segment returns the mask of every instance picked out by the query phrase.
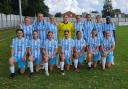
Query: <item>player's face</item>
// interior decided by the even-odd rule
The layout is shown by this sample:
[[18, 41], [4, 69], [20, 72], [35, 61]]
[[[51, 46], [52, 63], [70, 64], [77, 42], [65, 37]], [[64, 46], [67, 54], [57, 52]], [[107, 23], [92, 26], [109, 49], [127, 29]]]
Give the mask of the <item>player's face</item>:
[[80, 16], [77, 16], [76, 19], [77, 22], [80, 22]]
[[23, 32], [22, 31], [18, 31], [17, 34], [17, 36], [20, 40], [23, 36]]
[[102, 21], [101, 20], [101, 19], [98, 15], [96, 18], [97, 23], [98, 22]]
[[110, 23], [110, 19], [106, 19], [106, 23]]
[[38, 38], [38, 33], [37, 32], [33, 32], [33, 38], [36, 39]]
[[69, 33], [67, 32], [65, 32], [64, 35], [66, 39], [69, 38]]
[[28, 25], [30, 24], [30, 18], [25, 18], [25, 24]]
[[51, 33], [48, 34], [48, 39], [51, 40], [52, 40], [53, 36], [53, 34]]
[[37, 19], [39, 20], [37, 21], [42, 21], [43, 19], [43, 14], [38, 14]]
[[110, 35], [109, 32], [105, 32], [105, 37], [108, 38], [109, 38]]
[[50, 16], [50, 22], [54, 22], [55, 20], [56, 19], [52, 16], [51, 18]]
[[66, 14], [63, 18], [64, 22], [68, 22], [68, 16]]
[[77, 39], [80, 39], [81, 37], [81, 32], [78, 32], [76, 36], [77, 36]]
[[86, 17], [87, 21], [90, 21], [91, 20], [91, 16], [89, 15]]
[[92, 36], [95, 37], [97, 33], [97, 32], [93, 30], [92, 32]]

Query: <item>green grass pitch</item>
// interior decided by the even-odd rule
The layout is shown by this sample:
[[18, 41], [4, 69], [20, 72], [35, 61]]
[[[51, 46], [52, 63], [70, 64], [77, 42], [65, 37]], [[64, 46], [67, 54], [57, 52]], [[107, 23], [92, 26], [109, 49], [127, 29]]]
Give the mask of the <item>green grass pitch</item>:
[[114, 53], [115, 59], [115, 65], [105, 71], [102, 71], [99, 66], [95, 69], [91, 71], [88, 71], [86, 66], [83, 66], [80, 73], [77, 73], [73, 71], [66, 71], [66, 75], [64, 76], [61, 75], [59, 71], [60, 70], [55, 70], [52, 74], [51, 72], [49, 77], [47, 77], [45, 76], [43, 71], [37, 74], [34, 74], [32, 78], [29, 78], [27, 74], [23, 75], [19, 75], [19, 74], [15, 76], [14, 80], [10, 80], [9, 77], [9, 68], [8, 59], [10, 55], [10, 42], [12, 38], [15, 34], [15, 30], [4, 30], [0, 31], [0, 89], [128, 89], [128, 45], [128, 26], [120, 26], [122, 27], [117, 27], [116, 34], [117, 38], [116, 39], [116, 48]]

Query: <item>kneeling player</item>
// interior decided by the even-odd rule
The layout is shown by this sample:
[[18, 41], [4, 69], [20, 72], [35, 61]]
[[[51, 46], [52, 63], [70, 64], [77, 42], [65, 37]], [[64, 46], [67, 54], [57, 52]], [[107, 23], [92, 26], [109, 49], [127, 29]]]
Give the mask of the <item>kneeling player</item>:
[[[100, 41], [98, 40], [97, 33], [95, 29], [93, 29], [91, 33], [91, 37], [89, 38], [87, 43], [88, 45], [87, 49], [88, 53], [87, 51], [88, 63], [88, 68], [91, 69], [91, 64], [93, 65], [93, 68], [95, 68], [97, 64], [97, 62], [99, 58], [99, 49]], [[92, 62], [94, 63], [92, 64], [91, 62]]]
[[66, 63], [66, 69], [69, 70], [70, 68], [72, 58], [73, 52], [73, 46], [74, 48], [73, 44], [74, 46], [74, 41], [70, 38], [69, 37], [69, 30], [65, 30], [64, 32], [64, 36], [66, 36], [62, 39], [61, 40], [60, 44], [61, 54], [61, 60], [60, 64], [61, 70], [61, 74], [64, 75], [64, 60]]
[[55, 64], [56, 64], [56, 60], [57, 52], [58, 45], [57, 41], [53, 39], [53, 34], [50, 30], [47, 34], [47, 38], [44, 44], [43, 48], [44, 60], [44, 64], [45, 72], [46, 76], [49, 76], [48, 68], [48, 64], [49, 64], [49, 68], [51, 72], [52, 71]]
[[115, 41], [114, 40], [110, 35], [109, 31], [106, 31], [104, 35], [104, 38], [101, 44], [102, 54], [102, 68], [104, 71], [105, 67], [105, 66], [110, 67], [111, 67], [111, 65], [113, 58], [113, 53], [115, 46]]
[[36, 72], [38, 72], [40, 67], [39, 63], [40, 65], [40, 59], [41, 57], [40, 48], [41, 50], [40, 46], [41, 42], [40, 44], [40, 39], [38, 39], [38, 33], [35, 29], [35, 31], [33, 31], [33, 38], [34, 39], [30, 40], [29, 44], [30, 42], [30, 46], [29, 55], [30, 53], [29, 61], [30, 73], [30, 77], [32, 75], [33, 71], [33, 60], [35, 64], [35, 68]]
[[81, 37], [81, 33], [82, 32], [78, 31], [76, 33], [76, 39], [74, 41], [74, 59], [75, 57], [74, 62], [75, 71], [78, 72], [79, 72], [78, 63], [81, 64], [83, 63], [84, 59], [84, 53], [86, 45], [85, 40]]
[[15, 68], [14, 64], [17, 63], [18, 63], [19, 72], [22, 74], [26, 71], [25, 70], [26, 57], [28, 50], [28, 40], [26, 39], [24, 39], [23, 34], [23, 30], [21, 29], [17, 29], [16, 32], [17, 37], [12, 40], [11, 49], [12, 47], [11, 52], [11, 58], [9, 59], [10, 69], [11, 75], [10, 73], [10, 78], [13, 78], [15, 75]]

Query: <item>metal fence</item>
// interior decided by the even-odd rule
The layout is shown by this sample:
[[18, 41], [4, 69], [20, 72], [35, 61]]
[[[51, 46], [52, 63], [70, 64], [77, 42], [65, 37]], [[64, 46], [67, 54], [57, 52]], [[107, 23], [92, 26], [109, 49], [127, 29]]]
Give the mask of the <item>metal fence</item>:
[[[20, 16], [18, 15], [11, 15], [13, 14], [9, 15], [6, 15], [2, 13], [0, 13], [0, 29], [10, 28], [13, 27], [17, 27], [18, 23], [19, 25], [20, 20]], [[112, 18], [112, 21], [117, 25], [128, 25], [128, 18]], [[62, 18], [56, 18], [57, 22], [62, 21]], [[34, 19], [37, 19], [35, 17], [31, 17], [30, 16], [32, 23]], [[70, 18], [71, 22], [74, 22], [75, 20], [75, 18]], [[48, 21], [48, 18], [47, 17], [43, 18], [47, 21]], [[95, 21], [95, 18], [92, 18], [92, 21]], [[105, 18], [102, 18], [103, 21], [105, 21]], [[21, 17], [24, 18], [24, 16]], [[84, 20], [84, 18], [81, 19]]]

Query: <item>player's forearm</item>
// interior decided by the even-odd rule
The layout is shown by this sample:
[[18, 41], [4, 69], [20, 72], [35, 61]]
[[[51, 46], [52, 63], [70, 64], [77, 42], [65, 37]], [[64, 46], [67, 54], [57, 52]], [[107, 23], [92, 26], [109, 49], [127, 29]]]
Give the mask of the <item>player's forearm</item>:
[[115, 49], [115, 45], [113, 45], [111, 49], [109, 51], [111, 52]]

